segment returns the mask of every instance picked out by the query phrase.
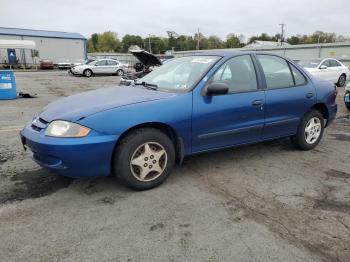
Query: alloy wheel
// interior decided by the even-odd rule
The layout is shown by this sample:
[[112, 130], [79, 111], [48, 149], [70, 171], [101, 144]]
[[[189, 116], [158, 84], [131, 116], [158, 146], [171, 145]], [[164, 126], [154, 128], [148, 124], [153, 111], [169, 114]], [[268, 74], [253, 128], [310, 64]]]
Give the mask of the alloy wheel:
[[308, 144], [313, 144], [317, 141], [321, 134], [322, 129], [321, 120], [317, 117], [313, 117], [308, 121], [306, 125], [304, 134], [305, 140]]
[[346, 79], [344, 75], [341, 75], [338, 82], [339, 86], [341, 86], [341, 87], [345, 85]]
[[87, 77], [90, 77], [92, 74], [90, 70], [87, 70], [85, 73], [86, 78]]
[[167, 165], [167, 152], [161, 144], [154, 142], [148, 142], [143, 144], [136, 149], [132, 155], [130, 162], [130, 169], [133, 176], [138, 180], [143, 182], [147, 182], [152, 181], [156, 179], [162, 175]]

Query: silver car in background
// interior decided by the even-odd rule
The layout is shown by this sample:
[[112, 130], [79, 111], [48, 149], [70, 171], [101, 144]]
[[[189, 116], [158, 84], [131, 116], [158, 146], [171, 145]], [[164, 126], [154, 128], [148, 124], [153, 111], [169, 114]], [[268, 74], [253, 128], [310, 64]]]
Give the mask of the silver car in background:
[[122, 76], [126, 73], [127, 69], [127, 66], [116, 60], [112, 59], [100, 59], [92, 61], [90, 63], [78, 65], [71, 68], [71, 73], [74, 75], [82, 75], [88, 77], [93, 76], [91, 75], [105, 74]]

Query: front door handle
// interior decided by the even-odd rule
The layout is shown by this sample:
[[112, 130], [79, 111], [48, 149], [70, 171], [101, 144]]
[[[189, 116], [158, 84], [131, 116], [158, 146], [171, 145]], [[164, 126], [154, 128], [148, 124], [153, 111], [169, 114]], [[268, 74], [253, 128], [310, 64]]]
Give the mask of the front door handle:
[[310, 92], [311, 93], [308, 93], [304, 96], [307, 98], [311, 98], [315, 95], [314, 94]]
[[262, 100], [254, 100], [252, 103], [253, 106], [258, 107], [262, 106], [264, 104]]

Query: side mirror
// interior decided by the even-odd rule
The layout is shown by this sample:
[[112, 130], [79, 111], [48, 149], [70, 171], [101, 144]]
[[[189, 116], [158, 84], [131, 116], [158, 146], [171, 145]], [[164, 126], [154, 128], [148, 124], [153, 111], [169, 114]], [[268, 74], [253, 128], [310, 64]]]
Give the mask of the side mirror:
[[323, 70], [329, 68], [325, 65], [322, 65], [318, 68], [321, 69]]
[[229, 90], [229, 86], [223, 83], [215, 83], [213, 84], [209, 84], [211, 85], [207, 86], [205, 94], [209, 96], [222, 95], [227, 94]]

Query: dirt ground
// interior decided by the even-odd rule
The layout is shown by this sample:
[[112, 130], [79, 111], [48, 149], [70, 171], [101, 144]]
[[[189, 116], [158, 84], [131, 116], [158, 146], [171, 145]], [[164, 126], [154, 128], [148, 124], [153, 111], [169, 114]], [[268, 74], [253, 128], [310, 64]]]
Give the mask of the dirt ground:
[[31, 159], [30, 152], [23, 151], [18, 134], [20, 128], [48, 103], [60, 97], [92, 89], [116, 85], [119, 79], [113, 76], [85, 78], [69, 76], [64, 70], [55, 72], [16, 72], [18, 91], [37, 93], [38, 98], [0, 101], [0, 256], [2, 261], [215, 261], [350, 261], [350, 114], [344, 109], [343, 100], [344, 89], [340, 89], [338, 118], [334, 124], [327, 128], [323, 139], [317, 148], [308, 152], [295, 151], [288, 139], [280, 140], [200, 155], [187, 158], [182, 166], [178, 166], [165, 184], [156, 189], [144, 192], [135, 192], [125, 188], [113, 177], [89, 180], [75, 180], [58, 176], [40, 168]]

